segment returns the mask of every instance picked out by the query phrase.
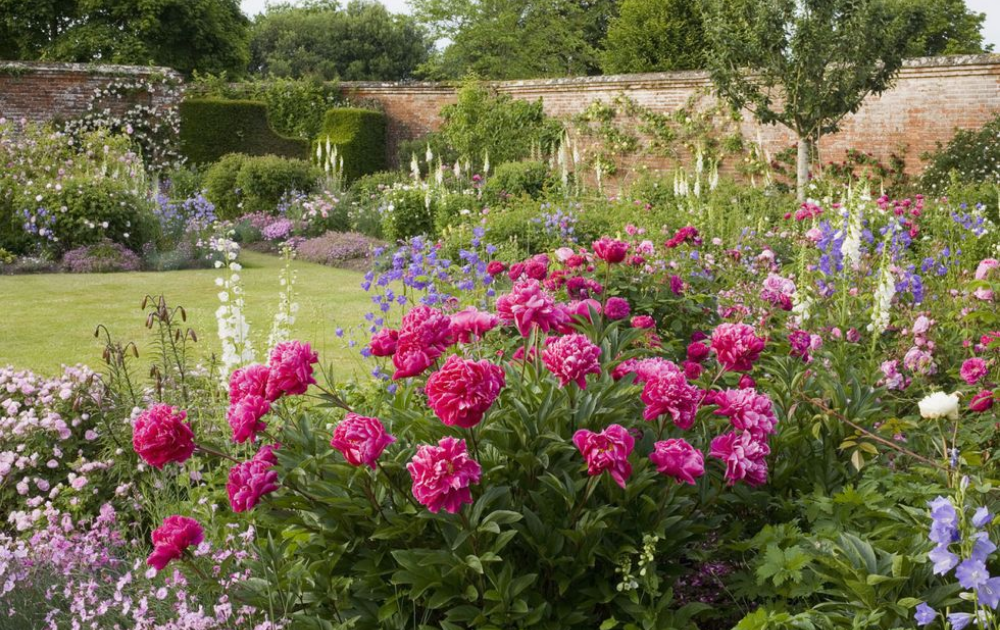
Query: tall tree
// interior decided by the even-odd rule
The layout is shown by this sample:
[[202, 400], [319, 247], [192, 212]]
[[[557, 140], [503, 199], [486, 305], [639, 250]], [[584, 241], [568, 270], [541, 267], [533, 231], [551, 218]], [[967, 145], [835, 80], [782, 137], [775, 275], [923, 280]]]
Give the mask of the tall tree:
[[889, 5], [894, 12], [901, 13], [913, 13], [918, 16], [921, 26], [907, 44], [906, 55], [912, 57], [963, 54], [974, 54], [992, 51], [992, 45], [985, 45], [982, 30], [985, 20], [985, 14], [970, 10], [964, 0], [890, 0]]
[[435, 40], [449, 40], [449, 45], [424, 66], [424, 74], [431, 78], [455, 78], [468, 74], [474, 74], [487, 79], [517, 79], [590, 74], [598, 69], [595, 45], [603, 36], [603, 30], [613, 10], [613, 2], [601, 0], [411, 0], [415, 16], [429, 28]]
[[325, 79], [364, 80], [398, 80], [411, 77], [416, 67], [428, 59], [432, 44], [423, 28], [410, 16], [391, 14], [381, 3], [370, 0], [353, 0], [342, 10], [336, 2], [322, 0], [301, 6], [285, 4], [270, 7], [255, 23], [251, 43], [251, 70], [257, 73], [291, 77], [313, 77]]
[[706, 35], [712, 43], [707, 64], [719, 94], [735, 107], [748, 109], [763, 124], [782, 124], [795, 132], [798, 138], [797, 186], [799, 198], [804, 199], [811, 158], [811, 147], [823, 135], [837, 131], [844, 117], [858, 110], [867, 96], [881, 93], [890, 87], [902, 65], [906, 44], [920, 26], [914, 15], [893, 13], [882, 0], [705, 0]]
[[169, 66], [186, 74], [194, 71], [242, 73], [248, 60], [249, 21], [241, 12], [238, 0], [0, 0], [0, 51], [9, 58], [84, 62], [101, 61], [111, 63], [150, 64]]
[[704, 67], [706, 43], [699, 2], [689, 0], [621, 0], [618, 17], [610, 21], [601, 57], [601, 66], [605, 73], [630, 73], [698, 69]]

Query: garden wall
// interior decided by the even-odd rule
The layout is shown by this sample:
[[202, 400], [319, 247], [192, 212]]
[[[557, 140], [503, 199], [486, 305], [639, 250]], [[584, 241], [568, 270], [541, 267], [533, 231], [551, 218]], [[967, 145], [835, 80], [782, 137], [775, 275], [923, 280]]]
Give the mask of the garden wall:
[[[971, 128], [980, 126], [1000, 110], [1000, 55], [963, 56], [923, 58], [907, 61], [894, 88], [880, 97], [871, 97], [857, 114], [846, 118], [840, 133], [823, 139], [820, 148], [822, 160], [840, 160], [849, 148], [869, 150], [882, 159], [906, 146], [908, 170], [921, 171], [920, 154], [934, 149], [936, 142], [950, 139], [956, 127]], [[541, 98], [547, 113], [564, 118], [580, 113], [595, 99], [609, 101], [622, 92], [642, 105], [661, 112], [669, 112], [685, 105], [692, 96], [711, 86], [708, 75], [702, 71], [665, 73], [501, 82], [495, 87], [518, 98], [533, 100]], [[437, 128], [441, 122], [438, 113], [443, 105], [454, 102], [455, 92], [452, 86], [429, 83], [388, 83], [357, 82], [342, 84], [345, 95], [379, 101], [388, 115], [388, 148], [390, 159], [394, 158], [396, 145], [402, 140], [415, 138]], [[742, 125], [744, 136], [749, 140], [761, 142], [769, 156], [790, 146], [795, 138], [781, 126], [762, 127], [747, 115]], [[659, 166], [652, 159], [649, 166]]]
[[[159, 79], [166, 77], [179, 81], [182, 76], [167, 68], [113, 65], [0, 61], [0, 118], [15, 120], [25, 119], [32, 122], [52, 120], [65, 120], [85, 114], [94, 95], [94, 91], [118, 79]], [[159, 96], [150, 97], [148, 94], [137, 98], [164, 98]], [[162, 103], [148, 102], [148, 106]], [[123, 101], [123, 108], [129, 104]]]

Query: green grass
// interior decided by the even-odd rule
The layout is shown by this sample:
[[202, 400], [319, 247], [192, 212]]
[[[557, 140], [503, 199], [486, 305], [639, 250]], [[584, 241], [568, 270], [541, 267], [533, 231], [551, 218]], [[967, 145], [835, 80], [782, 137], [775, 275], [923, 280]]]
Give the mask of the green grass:
[[[215, 313], [220, 304], [215, 279], [221, 272], [211, 269], [151, 273], [147, 272], [100, 274], [45, 274], [0, 277], [0, 363], [51, 375], [59, 371], [61, 364], [84, 363], [96, 369], [100, 367], [102, 344], [93, 336], [97, 324], [105, 324], [117, 340], [137, 342], [141, 354], [151, 339], [140, 306], [145, 295], [164, 295], [169, 305], [182, 305], [187, 312], [187, 325], [195, 330], [203, 359], [220, 350]], [[372, 303], [359, 285], [363, 274], [299, 261], [293, 263], [297, 273], [296, 290], [299, 309], [292, 336], [312, 344], [324, 364], [332, 363], [337, 371], [355, 371], [355, 352], [344, 349], [345, 342], [334, 335], [337, 327], [347, 328], [360, 322]], [[241, 254], [243, 284], [246, 291], [247, 316], [258, 353], [262, 351], [278, 301], [280, 271], [284, 263], [279, 257], [246, 251]]]

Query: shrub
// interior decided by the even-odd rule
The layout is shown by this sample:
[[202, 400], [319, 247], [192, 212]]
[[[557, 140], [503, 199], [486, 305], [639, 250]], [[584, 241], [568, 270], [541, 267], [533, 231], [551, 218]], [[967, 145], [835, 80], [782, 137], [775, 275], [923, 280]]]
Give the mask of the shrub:
[[382, 243], [377, 240], [356, 232], [335, 232], [331, 231], [321, 236], [304, 241], [296, 249], [298, 259], [320, 264], [338, 267], [365, 268], [369, 267], [371, 262], [373, 249]]
[[388, 190], [383, 197], [380, 209], [382, 217], [382, 227], [384, 238], [389, 241], [403, 240], [416, 236], [434, 234], [436, 205], [434, 196], [427, 187], [403, 185]]
[[202, 191], [205, 168], [194, 164], [179, 166], [166, 172], [163, 177], [165, 182], [168, 186], [169, 196], [173, 199], [186, 199], [193, 198]]
[[940, 193], [951, 184], [954, 179], [963, 184], [983, 182], [997, 183], [1000, 179], [1000, 113], [979, 129], [959, 129], [946, 146], [938, 142], [936, 153], [920, 156], [930, 163], [922, 176], [922, 187], [934, 193]]
[[327, 111], [322, 129], [316, 141], [314, 153], [318, 150], [322, 155], [323, 160], [327, 159], [327, 143], [336, 146], [338, 155], [343, 161], [343, 177], [349, 183], [362, 176], [386, 169], [386, 120], [383, 112], [354, 108], [337, 108]]
[[93, 245], [85, 246], [68, 251], [64, 256], [62, 262], [65, 269], [72, 273], [101, 273], [127, 271], [137, 271], [140, 267], [140, 259], [135, 253], [128, 249], [107, 239], [104, 239]]
[[352, 183], [349, 190], [352, 195], [356, 198], [363, 198], [367, 199], [380, 194], [386, 189], [390, 188], [397, 184], [403, 184], [409, 182], [409, 177], [404, 173], [400, 171], [382, 171], [365, 175], [359, 178]]
[[318, 190], [318, 181], [321, 175], [320, 170], [303, 160], [286, 159], [275, 156], [248, 156], [240, 154], [229, 154], [211, 167], [206, 173], [204, 181], [208, 199], [216, 206], [216, 214], [221, 219], [234, 219], [244, 214], [259, 211], [273, 214], [283, 196], [293, 191], [308, 193]]
[[282, 136], [273, 130], [268, 120], [267, 107], [263, 102], [216, 99], [188, 99], [181, 104], [181, 151], [187, 159], [196, 164], [212, 163], [226, 154], [238, 152], [250, 155], [275, 155], [293, 158], [306, 158], [309, 148], [308, 141]]
[[493, 175], [488, 178], [483, 191], [485, 200], [490, 204], [501, 203], [509, 198], [526, 196], [539, 199], [553, 182], [546, 164], [534, 161], [504, 163], [498, 166]]
[[248, 159], [241, 168], [236, 179], [236, 188], [240, 191], [243, 201], [244, 211], [255, 211], [274, 212], [284, 196], [293, 191], [310, 194], [318, 189], [318, 181], [321, 175], [318, 169], [304, 160], [287, 159], [274, 156], [260, 156]]
[[63, 252], [80, 246], [94, 244], [106, 238], [137, 251], [144, 243], [156, 240], [158, 232], [158, 225], [148, 202], [128, 186], [123, 180], [78, 177], [63, 181], [61, 190], [52, 189], [46, 192], [39, 204], [42, 208], [49, 209], [46, 215], [39, 214], [35, 229], [46, 229], [45, 237], [49, 238], [49, 246], [57, 252]]

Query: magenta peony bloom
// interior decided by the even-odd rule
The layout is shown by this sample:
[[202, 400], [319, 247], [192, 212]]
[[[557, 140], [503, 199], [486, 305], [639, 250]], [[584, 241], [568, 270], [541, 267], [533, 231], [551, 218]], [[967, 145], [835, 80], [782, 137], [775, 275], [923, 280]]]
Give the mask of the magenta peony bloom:
[[479, 464], [468, 456], [465, 441], [450, 437], [440, 439], [438, 446], [421, 445], [407, 467], [412, 479], [412, 491], [416, 500], [436, 514], [442, 508], [451, 513], [457, 513], [463, 504], [473, 503], [469, 486], [480, 482], [481, 468]]
[[697, 363], [700, 363], [708, 357], [710, 353], [710, 349], [708, 345], [698, 342], [692, 342], [687, 348], [687, 360]]
[[569, 297], [574, 300], [584, 300], [603, 293], [603, 285], [592, 279], [579, 276], [570, 277], [566, 282], [566, 290]]
[[704, 370], [701, 364], [691, 361], [683, 361], [681, 365], [685, 376], [688, 380], [696, 380], [702, 376]]
[[695, 479], [704, 474], [703, 454], [683, 439], [670, 439], [654, 443], [654, 450], [648, 457], [656, 467], [659, 473], [672, 477], [679, 483], [686, 483], [695, 486]]
[[985, 377], [988, 373], [988, 368], [985, 360], [981, 358], [975, 357], [964, 361], [960, 369], [960, 376], [970, 385], [974, 385]]
[[499, 261], [491, 261], [487, 266], [486, 272], [492, 277], [495, 277], [506, 271], [507, 267], [503, 262]]
[[753, 389], [730, 389], [714, 393], [713, 401], [718, 407], [714, 414], [728, 417], [733, 427], [739, 430], [749, 432], [755, 439], [762, 440], [766, 436], [774, 432], [777, 419], [774, 413], [772, 402], [768, 396], [760, 394]]
[[452, 333], [463, 343], [469, 343], [483, 337], [483, 335], [497, 326], [500, 318], [489, 312], [480, 311], [475, 307], [471, 306], [450, 316]]
[[165, 464], [173, 462], [182, 463], [190, 457], [195, 449], [192, 430], [186, 420], [186, 412], [166, 404], [155, 404], [142, 412], [136, 419], [133, 425], [133, 449], [145, 462], [158, 469], [162, 469]]
[[475, 361], [460, 358], [456, 355], [451, 355], [441, 369], [431, 375], [427, 380], [426, 391], [430, 407], [445, 425], [471, 428], [478, 424], [499, 395], [500, 391], [505, 385], [505, 374], [502, 368], [485, 360]]
[[738, 433], [734, 431], [715, 437], [711, 443], [710, 456], [723, 460], [726, 466], [725, 477], [729, 486], [742, 479], [754, 487], [766, 483], [767, 477], [767, 468], [766, 457], [770, 454], [770, 450], [766, 442], [757, 440], [748, 432]]
[[309, 344], [296, 341], [278, 343], [271, 352], [268, 365], [270, 369], [266, 391], [266, 398], [272, 402], [284, 395], [300, 395], [305, 393], [310, 385], [316, 383], [313, 373], [313, 365], [318, 362], [318, 354], [312, 350]]
[[652, 317], [647, 315], [638, 315], [631, 319], [630, 323], [633, 328], [644, 329], [655, 329], [655, 323]]
[[646, 405], [644, 412], [644, 420], [653, 421], [665, 414], [670, 415], [675, 425], [683, 430], [687, 430], [693, 425], [701, 397], [698, 388], [688, 383], [684, 374], [680, 372], [664, 371], [647, 381], [640, 398]]
[[391, 356], [396, 352], [399, 336], [399, 331], [388, 328], [384, 328], [373, 334], [369, 347], [372, 355], [378, 357], [386, 357]]
[[683, 294], [685, 289], [685, 284], [682, 278], [675, 274], [670, 277], [669, 281], [671, 292], [675, 295], [679, 296]]
[[605, 236], [592, 243], [594, 254], [600, 259], [608, 263], [613, 264], [622, 262], [625, 258], [629, 245], [624, 242]]
[[197, 546], [204, 540], [204, 533], [202, 527], [194, 519], [184, 516], [174, 515], [165, 518], [162, 525], [152, 532], [152, 541], [155, 549], [147, 559], [147, 564], [159, 570], [164, 569], [170, 561], [181, 557], [188, 548], [193, 545]]
[[623, 320], [629, 317], [630, 311], [630, 307], [628, 301], [622, 298], [616, 297], [612, 297], [607, 300], [605, 307], [605, 314], [608, 319], [613, 320]]
[[797, 330], [790, 333], [788, 336], [789, 343], [791, 348], [790, 352], [791, 356], [801, 358], [804, 362], [808, 363], [812, 360], [809, 352], [811, 348], [811, 337], [809, 333], [803, 330]]
[[685, 242], [689, 242], [696, 245], [700, 245], [702, 241], [700, 237], [697, 229], [692, 226], [685, 226], [676, 231], [673, 237], [672, 237], [664, 244], [668, 248], [674, 248]]
[[755, 361], [757, 361], [765, 345], [765, 339], [756, 336], [753, 326], [740, 323], [736, 324], [725, 323], [719, 325], [713, 332], [711, 338], [711, 348], [720, 364], [726, 371], [746, 372], [751, 370]]
[[607, 470], [611, 476], [621, 487], [625, 489], [625, 481], [630, 475], [632, 470], [628, 458], [634, 447], [635, 439], [623, 426], [612, 424], [599, 434], [582, 428], [573, 435], [573, 441], [583, 456], [588, 466], [588, 474], [592, 476], [599, 475]]
[[330, 445], [341, 453], [350, 465], [357, 466], [368, 465], [372, 470], [376, 469], [376, 462], [386, 447], [395, 442], [396, 438], [387, 432], [382, 424], [377, 418], [362, 416], [350, 411], [334, 430]]
[[510, 293], [499, 297], [496, 303], [497, 313], [504, 322], [515, 324], [521, 335], [527, 337], [533, 328], [537, 328], [544, 334], [566, 322], [567, 314], [557, 306], [551, 295], [543, 289], [537, 280], [527, 280], [515, 284]]
[[992, 408], [994, 401], [994, 392], [987, 390], [983, 390], [973, 396], [969, 405], [969, 410], [978, 413], [984, 412]]
[[635, 373], [634, 383], [639, 384], [645, 383], [660, 374], [665, 372], [676, 373], [682, 372], [681, 368], [668, 360], [658, 357], [652, 357], [644, 359], [630, 359], [625, 361], [620, 364], [613, 370], [612, 375], [615, 380], [619, 380], [628, 374]]
[[267, 366], [259, 364], [253, 364], [234, 371], [231, 376], [229, 388], [231, 405], [235, 404], [248, 396], [256, 396], [265, 397], [267, 382], [271, 371]]
[[273, 452], [274, 446], [266, 445], [249, 461], [237, 464], [231, 468], [226, 486], [232, 510], [237, 513], [252, 510], [260, 501], [261, 497], [274, 491], [279, 488], [277, 472], [271, 469], [277, 464], [277, 459]]
[[256, 434], [265, 430], [268, 425], [260, 420], [270, 411], [270, 404], [264, 397], [257, 395], [248, 395], [238, 402], [230, 405], [227, 415], [227, 420], [233, 432], [233, 442], [242, 443], [248, 440], [256, 441]]
[[745, 389], [756, 388], [756, 381], [752, 377], [747, 374], [743, 374], [738, 382], [737, 387], [740, 389]]
[[584, 334], [573, 334], [554, 339], [550, 338], [542, 354], [543, 362], [550, 372], [557, 376], [562, 387], [573, 381], [582, 389], [586, 389], [586, 375], [591, 374], [597, 374], [601, 372], [598, 360], [602, 350], [590, 341]]
[[407, 313], [403, 319], [396, 351], [393, 357], [393, 363], [396, 368], [393, 380], [419, 375], [433, 364], [454, 341], [449, 318], [436, 309], [426, 306], [418, 306]]

